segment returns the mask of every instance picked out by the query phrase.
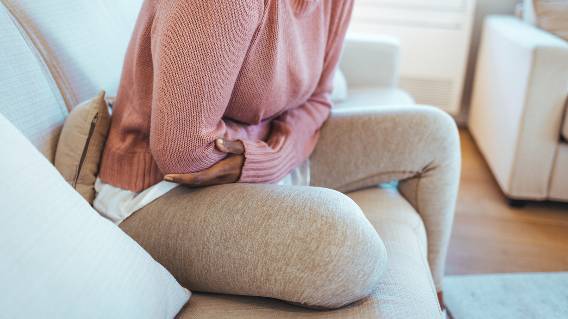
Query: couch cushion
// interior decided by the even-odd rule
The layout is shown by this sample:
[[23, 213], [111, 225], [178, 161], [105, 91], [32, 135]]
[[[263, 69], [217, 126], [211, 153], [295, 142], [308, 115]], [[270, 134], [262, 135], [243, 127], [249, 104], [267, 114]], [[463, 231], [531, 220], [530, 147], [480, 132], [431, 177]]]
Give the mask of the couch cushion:
[[292, 306], [285, 303], [269, 299], [205, 294], [195, 294], [179, 316], [183, 319], [221, 319], [228, 318], [235, 319], [244, 318], [249, 319], [272, 318], [286, 319], [290, 318], [331, 319], [429, 318], [442, 318], [426, 256], [426, 234], [422, 220], [406, 200], [393, 189], [381, 189], [375, 188], [348, 194], [363, 210], [371, 222], [375, 226], [386, 245], [389, 257], [388, 269], [383, 278], [378, 289], [371, 297], [341, 309], [333, 311], [315, 311]]
[[11, 17], [5, 7], [0, 4], [0, 112], [14, 124], [49, 160], [53, 161], [58, 136], [67, 112], [64, 102], [58, 90], [45, 65], [39, 57], [38, 53], [15, 21]]
[[2, 0], [8, 8], [24, 28], [41, 52], [62, 92], [65, 100], [69, 108], [96, 95], [99, 90], [104, 89], [110, 96], [114, 96], [118, 87], [124, 56], [142, 0], [56, 0], [48, 1], [26, 0]]

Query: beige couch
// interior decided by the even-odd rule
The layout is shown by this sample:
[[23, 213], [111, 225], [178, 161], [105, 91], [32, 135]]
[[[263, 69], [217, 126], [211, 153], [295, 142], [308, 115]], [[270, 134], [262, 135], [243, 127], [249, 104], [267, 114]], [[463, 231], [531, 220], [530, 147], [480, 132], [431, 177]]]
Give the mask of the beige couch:
[[[141, 0], [58, 0], [48, 1], [26, 0], [2, 0], [0, 13], [0, 112], [16, 125], [49, 159], [53, 160], [58, 135], [69, 109], [81, 101], [93, 97], [101, 88], [113, 95], [117, 87], [124, 53]], [[388, 255], [388, 268], [375, 293], [370, 297], [344, 308], [332, 311], [318, 311], [305, 309], [270, 299], [209, 294], [196, 292], [187, 306], [179, 316], [184, 318], [439, 318], [443, 316], [437, 294], [441, 292], [447, 246], [452, 222], [459, 169], [459, 165], [453, 167], [448, 180], [448, 192], [418, 192], [421, 175], [427, 176], [429, 168], [400, 182], [400, 191], [395, 187], [377, 187], [352, 192], [348, 194], [362, 209], [385, 243]], [[396, 87], [397, 79], [398, 51], [395, 41], [382, 42], [371, 38], [358, 38], [347, 42], [342, 66], [358, 100], [344, 101], [344, 107], [365, 104], [384, 105], [384, 118], [397, 120], [400, 125], [393, 129], [392, 124], [377, 129], [385, 140], [395, 146], [401, 135], [412, 135], [424, 108], [420, 106], [406, 106], [403, 117], [397, 118], [398, 107], [389, 104], [409, 104], [412, 100]], [[447, 138], [455, 139], [455, 127], [446, 125], [452, 135]], [[457, 149], [452, 148], [453, 158], [458, 158]], [[422, 149], [433, 148], [425, 142]], [[359, 67], [366, 62], [367, 68]], [[373, 58], [374, 53], [382, 58]], [[410, 153], [404, 156], [418, 156]]]
[[469, 122], [470, 130], [505, 195], [515, 204], [515, 200], [547, 200], [568, 201], [568, 114], [566, 110], [568, 91], [568, 43], [564, 40], [512, 16], [492, 16], [486, 19], [475, 80], [475, 85]]

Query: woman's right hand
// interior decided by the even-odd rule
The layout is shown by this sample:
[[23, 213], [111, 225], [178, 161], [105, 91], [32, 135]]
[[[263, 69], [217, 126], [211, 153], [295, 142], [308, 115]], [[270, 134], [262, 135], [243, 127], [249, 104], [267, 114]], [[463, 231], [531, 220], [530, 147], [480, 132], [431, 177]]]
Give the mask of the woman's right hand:
[[220, 138], [215, 141], [215, 143], [217, 150], [229, 154], [229, 156], [209, 168], [199, 172], [182, 174], [169, 174], [164, 177], [164, 180], [179, 183], [191, 187], [199, 187], [233, 183], [237, 182], [240, 177], [245, 158], [244, 155], [244, 144], [240, 141], [231, 141]]

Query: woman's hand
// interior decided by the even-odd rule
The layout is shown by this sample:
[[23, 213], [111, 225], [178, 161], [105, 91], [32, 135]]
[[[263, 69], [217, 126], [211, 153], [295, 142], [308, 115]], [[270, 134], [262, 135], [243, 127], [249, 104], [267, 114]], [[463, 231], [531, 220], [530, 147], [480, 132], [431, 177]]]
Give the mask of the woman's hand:
[[209, 168], [199, 172], [183, 174], [169, 174], [164, 177], [164, 180], [178, 183], [193, 187], [198, 187], [215, 185], [233, 183], [238, 182], [244, 162], [244, 147], [242, 141], [230, 141], [220, 138], [215, 141], [216, 148], [220, 151], [229, 154], [228, 157]]

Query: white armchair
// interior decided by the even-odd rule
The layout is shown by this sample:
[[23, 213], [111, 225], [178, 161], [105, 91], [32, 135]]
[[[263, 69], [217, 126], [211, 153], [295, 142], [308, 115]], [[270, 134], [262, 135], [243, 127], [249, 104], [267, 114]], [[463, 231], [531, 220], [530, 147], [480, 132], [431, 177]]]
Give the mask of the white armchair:
[[568, 43], [560, 38], [537, 28], [514, 17], [504, 16], [492, 16], [486, 20], [476, 75], [474, 91], [469, 122], [471, 132], [503, 191], [513, 204], [518, 204], [517, 200], [553, 200], [568, 201], [568, 121], [566, 117], [566, 106], [568, 87]]
[[347, 98], [337, 103], [337, 107], [350, 107], [374, 105], [406, 105], [415, 103], [412, 97], [407, 93], [399, 88], [400, 45], [395, 37], [350, 34], [347, 38], [340, 66], [346, 78], [348, 89]]

